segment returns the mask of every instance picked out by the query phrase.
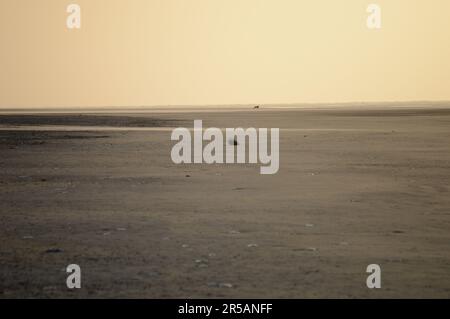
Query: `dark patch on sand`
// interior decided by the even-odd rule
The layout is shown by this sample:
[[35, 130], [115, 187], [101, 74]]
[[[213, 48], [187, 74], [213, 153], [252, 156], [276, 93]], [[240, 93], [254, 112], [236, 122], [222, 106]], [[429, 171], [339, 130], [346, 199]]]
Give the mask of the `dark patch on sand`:
[[169, 119], [159, 119], [146, 117], [126, 116], [87, 115], [81, 114], [77, 115], [71, 114], [52, 114], [48, 115], [0, 115], [0, 125], [55, 125], [78, 126], [96, 126], [119, 127], [169, 127], [178, 125], [179, 120]]
[[0, 145], [12, 146], [27, 145], [42, 145], [50, 141], [63, 140], [85, 140], [106, 139], [112, 136], [90, 132], [61, 132], [55, 131], [51, 132], [41, 131], [0, 131]]

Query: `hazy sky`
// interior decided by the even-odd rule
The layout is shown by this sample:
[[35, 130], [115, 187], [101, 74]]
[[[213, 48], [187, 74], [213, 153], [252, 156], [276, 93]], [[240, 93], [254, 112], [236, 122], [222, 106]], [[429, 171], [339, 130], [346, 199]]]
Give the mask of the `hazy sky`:
[[[146, 0], [0, 0], [0, 107], [109, 106], [275, 103], [416, 100], [450, 100], [450, 0]], [[69, 30], [66, 26], [66, 6], [74, 2], [81, 6], [82, 25], [80, 30]], [[382, 30], [368, 30], [366, 9], [369, 3], [378, 3], [382, 9]]]

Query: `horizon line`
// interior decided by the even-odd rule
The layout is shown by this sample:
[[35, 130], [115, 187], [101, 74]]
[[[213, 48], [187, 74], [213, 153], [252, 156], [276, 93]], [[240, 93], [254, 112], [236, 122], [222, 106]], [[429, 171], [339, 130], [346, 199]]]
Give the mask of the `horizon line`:
[[25, 106], [0, 106], [0, 111], [23, 110], [45, 110], [52, 109], [56, 110], [61, 109], [171, 109], [202, 108], [208, 108], [212, 109], [217, 108], [232, 108], [253, 107], [257, 106], [260, 108], [295, 108], [318, 107], [361, 106], [405, 106], [405, 104], [412, 104], [411, 107], [426, 104], [436, 104], [440, 105], [445, 104], [450, 107], [450, 100], [401, 100], [399, 101], [364, 101], [342, 102], [306, 102], [272, 103], [250, 103], [228, 104], [186, 104], [146, 105], [115, 105], [109, 106], [105, 105], [101, 106], [37, 106], [33, 107]]

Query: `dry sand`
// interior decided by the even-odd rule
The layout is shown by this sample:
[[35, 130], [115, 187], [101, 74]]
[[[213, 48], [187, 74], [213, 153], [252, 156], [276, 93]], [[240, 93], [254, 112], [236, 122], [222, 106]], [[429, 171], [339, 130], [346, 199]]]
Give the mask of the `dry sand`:
[[[118, 114], [70, 114], [0, 115], [0, 298], [30, 297], [34, 298], [127, 297], [159, 298], [174, 297], [292, 298], [331, 297], [343, 298], [450, 297], [450, 108], [350, 108], [309, 109], [216, 111]], [[204, 127], [280, 127], [280, 169], [277, 175], [264, 176], [259, 174], [259, 165], [174, 165], [170, 158], [170, 127], [192, 127], [194, 119], [202, 119]], [[65, 267], [74, 262], [82, 268], [82, 290], [67, 290]], [[382, 289], [370, 290], [366, 287], [366, 266], [375, 263], [382, 267]]]

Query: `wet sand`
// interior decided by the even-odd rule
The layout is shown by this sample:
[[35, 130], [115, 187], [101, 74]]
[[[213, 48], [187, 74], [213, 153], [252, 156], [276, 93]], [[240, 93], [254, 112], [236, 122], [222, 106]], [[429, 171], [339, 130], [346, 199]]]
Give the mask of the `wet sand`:
[[[332, 107], [317, 109], [243, 109], [200, 111], [111, 112], [51, 114], [0, 114], [0, 298], [104, 298], [108, 297], [147, 298], [225, 297], [240, 298], [349, 298], [450, 297], [450, 107], [416, 107]], [[203, 119], [203, 127], [280, 127], [280, 169], [277, 175], [259, 175], [259, 164], [209, 165], [204, 164], [176, 165], [171, 162], [170, 128], [181, 126], [192, 128], [194, 119]], [[82, 268], [82, 290], [67, 290], [65, 267], [74, 262]], [[382, 289], [370, 290], [366, 287], [366, 266], [379, 263], [382, 270]]]

